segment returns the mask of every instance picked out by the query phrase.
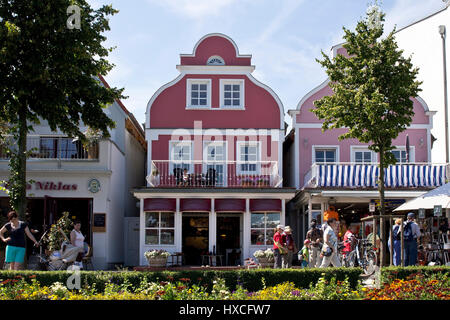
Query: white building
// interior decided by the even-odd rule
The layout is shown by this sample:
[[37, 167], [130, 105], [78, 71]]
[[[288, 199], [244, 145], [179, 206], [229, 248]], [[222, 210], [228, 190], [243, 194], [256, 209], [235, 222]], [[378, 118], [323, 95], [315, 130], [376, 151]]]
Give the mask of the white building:
[[[437, 139], [434, 143], [432, 149], [432, 156], [430, 160], [434, 163], [445, 163], [446, 159], [445, 154], [445, 138], [444, 83], [443, 58], [443, 42], [439, 30], [440, 25], [445, 26], [447, 35], [450, 33], [450, 17], [449, 0], [443, 9], [435, 13], [398, 30], [395, 35], [399, 48], [404, 50], [404, 57], [412, 56], [412, 62], [414, 66], [419, 68], [418, 80], [422, 81], [420, 96], [426, 101], [431, 111], [437, 111], [437, 115], [434, 119], [433, 124], [432, 135]], [[447, 64], [447, 77], [449, 76], [450, 50], [449, 45], [447, 40], [446, 56]]]
[[[71, 219], [79, 219], [82, 223], [81, 231], [86, 237], [87, 242], [93, 247], [93, 264], [95, 269], [110, 269], [120, 264], [137, 264], [137, 253], [132, 257], [133, 252], [125, 243], [128, 228], [129, 220], [139, 216], [139, 209], [136, 205], [136, 200], [130, 192], [132, 188], [144, 184], [146, 147], [143, 129], [132, 115], [118, 99], [104, 111], [116, 123], [116, 127], [110, 131], [111, 138], [99, 140], [98, 147], [87, 151], [77, 142], [60, 132], [52, 132], [46, 121], [41, 121], [40, 125], [34, 127], [34, 132], [27, 137], [27, 149], [35, 148], [33, 154], [27, 161], [27, 181], [34, 180], [28, 187], [28, 210], [32, 215], [32, 222], [40, 230], [46, 229], [57, 220], [63, 211], [69, 211]], [[8, 159], [0, 153], [0, 180], [6, 180], [9, 175]], [[6, 215], [9, 209], [9, 199], [5, 193], [0, 193], [0, 206], [1, 214]], [[85, 131], [88, 127], [81, 127], [81, 131]], [[109, 85], [101, 78], [105, 86]], [[134, 246], [137, 250], [138, 243]]]

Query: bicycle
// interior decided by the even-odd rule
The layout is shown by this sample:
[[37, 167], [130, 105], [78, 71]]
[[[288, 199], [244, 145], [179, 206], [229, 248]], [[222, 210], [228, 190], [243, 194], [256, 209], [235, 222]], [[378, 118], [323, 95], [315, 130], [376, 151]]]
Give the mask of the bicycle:
[[375, 272], [377, 264], [377, 255], [375, 249], [373, 245], [369, 240], [365, 239], [356, 239], [355, 246], [354, 250], [349, 253], [345, 256], [343, 265], [350, 267], [354, 267], [358, 266], [362, 267], [364, 274], [371, 275]]

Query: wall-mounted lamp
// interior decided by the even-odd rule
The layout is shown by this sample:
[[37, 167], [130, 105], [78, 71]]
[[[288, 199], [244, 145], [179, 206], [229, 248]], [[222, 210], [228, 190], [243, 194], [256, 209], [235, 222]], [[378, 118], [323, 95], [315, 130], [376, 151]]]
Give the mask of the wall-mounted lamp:
[[305, 148], [307, 147], [308, 143], [308, 138], [304, 138], [303, 140], [303, 144]]
[[419, 140], [419, 146], [422, 147], [424, 146], [424, 140], [425, 139], [421, 138]]

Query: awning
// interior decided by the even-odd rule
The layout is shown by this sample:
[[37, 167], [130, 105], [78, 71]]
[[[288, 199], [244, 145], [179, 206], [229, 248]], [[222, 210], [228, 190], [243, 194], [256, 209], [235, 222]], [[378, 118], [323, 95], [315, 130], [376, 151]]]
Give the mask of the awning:
[[192, 212], [210, 212], [211, 210], [211, 199], [180, 199], [180, 211], [183, 212], [191, 211]]
[[281, 200], [279, 199], [251, 199], [250, 202], [250, 211], [253, 212], [268, 211], [272, 211], [281, 212]]
[[246, 210], [246, 203], [245, 199], [215, 199], [215, 211], [218, 212], [245, 212]]
[[143, 210], [146, 211], [162, 211], [175, 212], [176, 210], [176, 199], [162, 198], [147, 198], [149, 199], [144, 199], [144, 206]]
[[[327, 165], [315, 165], [312, 170], [312, 175], [306, 186], [311, 187], [371, 187], [375, 188], [378, 186], [377, 181], [379, 174], [379, 169], [377, 165], [333, 164]], [[385, 175], [385, 186], [394, 188], [399, 187], [436, 187], [444, 184], [446, 177], [446, 165], [441, 165], [402, 164], [400, 165], [392, 165], [384, 169]]]

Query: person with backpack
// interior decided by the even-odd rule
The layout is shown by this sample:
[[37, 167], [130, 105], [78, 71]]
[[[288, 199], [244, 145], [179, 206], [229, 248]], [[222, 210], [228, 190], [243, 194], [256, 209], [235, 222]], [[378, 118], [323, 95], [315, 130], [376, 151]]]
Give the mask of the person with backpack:
[[403, 232], [404, 242], [405, 256], [404, 254], [405, 260], [405, 266], [412, 266], [416, 265], [417, 261], [418, 248], [417, 243], [418, 238], [421, 236], [420, 228], [414, 220], [415, 216], [414, 212], [410, 212], [407, 216], [407, 220], [404, 225]]
[[389, 250], [393, 250], [393, 262], [394, 266], [400, 266], [401, 264], [401, 227], [401, 219], [396, 219], [392, 231], [393, 247], [390, 242], [391, 237], [389, 237], [388, 244], [388, 246]]
[[323, 233], [321, 229], [317, 226], [317, 222], [316, 219], [312, 219], [311, 222], [311, 227], [308, 231], [306, 237], [306, 239], [310, 241], [310, 245], [311, 244], [309, 253], [310, 257], [309, 262], [309, 267], [319, 267], [321, 263], [320, 253], [322, 245], [323, 237]]

